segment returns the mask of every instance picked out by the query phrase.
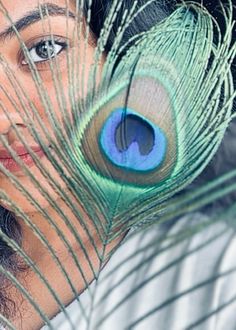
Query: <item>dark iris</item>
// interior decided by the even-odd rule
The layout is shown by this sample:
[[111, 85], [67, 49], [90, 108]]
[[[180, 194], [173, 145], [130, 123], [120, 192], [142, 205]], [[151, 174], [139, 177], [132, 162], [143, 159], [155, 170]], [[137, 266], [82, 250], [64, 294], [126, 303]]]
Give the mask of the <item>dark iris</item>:
[[35, 50], [37, 55], [42, 58], [45, 59], [51, 58], [55, 56], [55, 47], [51, 41], [43, 41], [36, 46]]

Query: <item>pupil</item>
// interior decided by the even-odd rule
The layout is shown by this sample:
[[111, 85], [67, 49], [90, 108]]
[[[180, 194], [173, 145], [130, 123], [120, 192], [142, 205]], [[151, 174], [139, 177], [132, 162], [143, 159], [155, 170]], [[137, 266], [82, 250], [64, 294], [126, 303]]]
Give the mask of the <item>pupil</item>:
[[39, 57], [46, 59], [50, 57], [53, 57], [54, 55], [54, 47], [52, 43], [48, 41], [46, 42], [44, 42], [40, 44], [36, 47], [36, 52]]

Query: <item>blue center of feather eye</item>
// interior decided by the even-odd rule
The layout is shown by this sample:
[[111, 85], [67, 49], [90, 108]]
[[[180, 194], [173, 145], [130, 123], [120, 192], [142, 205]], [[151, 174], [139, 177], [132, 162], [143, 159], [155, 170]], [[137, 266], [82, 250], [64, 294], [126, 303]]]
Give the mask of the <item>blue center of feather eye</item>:
[[149, 171], [158, 167], [163, 161], [166, 155], [167, 143], [165, 135], [161, 129], [150, 121], [148, 120], [140, 114], [130, 109], [117, 108], [113, 111], [106, 121], [102, 129], [100, 139], [100, 144], [103, 151], [109, 160], [114, 164], [118, 166], [129, 170], [142, 171]]

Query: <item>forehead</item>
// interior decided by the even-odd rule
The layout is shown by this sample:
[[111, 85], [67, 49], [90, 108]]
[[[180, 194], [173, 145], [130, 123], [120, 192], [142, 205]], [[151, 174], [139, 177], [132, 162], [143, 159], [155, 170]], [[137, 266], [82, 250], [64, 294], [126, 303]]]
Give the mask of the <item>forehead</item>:
[[75, 10], [75, 5], [76, 1], [74, 0], [20, 0], [0, 0], [0, 27], [1, 29], [9, 25], [9, 20], [4, 13], [5, 10], [10, 17], [10, 19], [14, 21], [19, 19], [27, 13], [39, 7], [39, 5], [53, 4], [64, 8], [69, 7], [71, 11], [72, 10]]

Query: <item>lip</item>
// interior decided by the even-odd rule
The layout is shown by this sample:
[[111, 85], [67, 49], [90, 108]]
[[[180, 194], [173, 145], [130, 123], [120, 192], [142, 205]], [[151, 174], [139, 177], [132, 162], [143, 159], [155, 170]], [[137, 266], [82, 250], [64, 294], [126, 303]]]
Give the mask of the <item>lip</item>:
[[[0, 147], [0, 162], [5, 168], [11, 172], [17, 172], [22, 170], [22, 166], [21, 166], [15, 161], [11, 155], [6, 149], [1, 149]], [[12, 148], [25, 165], [29, 168], [33, 166], [35, 163], [33, 159], [29, 153], [24, 147], [20, 146], [21, 147], [12, 147]], [[45, 156], [45, 154], [43, 150], [39, 147], [33, 147], [35, 146], [31, 147], [32, 153], [36, 154], [39, 159]]]

